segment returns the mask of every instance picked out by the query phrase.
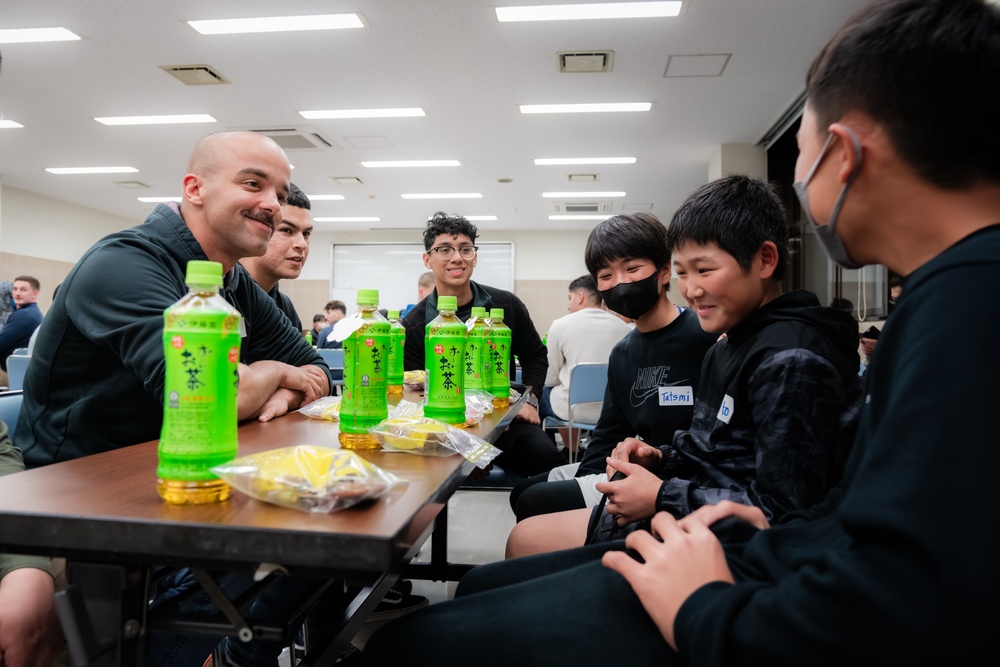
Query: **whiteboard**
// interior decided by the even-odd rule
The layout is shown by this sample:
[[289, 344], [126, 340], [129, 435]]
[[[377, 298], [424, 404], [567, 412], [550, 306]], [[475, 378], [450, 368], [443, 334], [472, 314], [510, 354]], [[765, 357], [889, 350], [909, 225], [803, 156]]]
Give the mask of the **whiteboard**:
[[[331, 299], [343, 300], [350, 315], [356, 308], [357, 289], [379, 289], [379, 308], [398, 310], [416, 302], [417, 280], [426, 269], [422, 257], [424, 250], [423, 243], [371, 243], [334, 244], [331, 249], [332, 280], [331, 285]], [[476, 282], [510, 291], [514, 290], [514, 244], [510, 242], [489, 242], [478, 244], [478, 260], [471, 279]]]

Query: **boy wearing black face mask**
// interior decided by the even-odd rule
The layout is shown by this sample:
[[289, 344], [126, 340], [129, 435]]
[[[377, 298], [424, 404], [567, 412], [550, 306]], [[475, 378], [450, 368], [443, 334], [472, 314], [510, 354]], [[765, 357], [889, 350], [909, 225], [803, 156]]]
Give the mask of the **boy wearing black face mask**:
[[[857, 375], [856, 324], [846, 313], [821, 306], [814, 294], [802, 290], [782, 295], [780, 283], [787, 259], [784, 207], [770, 185], [744, 176], [732, 176], [707, 184], [691, 195], [676, 213], [665, 236], [681, 291], [706, 332], [728, 335], [705, 354], [690, 429], [678, 431], [671, 442], [644, 442], [629, 438], [618, 445], [607, 462], [607, 476], [622, 472], [626, 478], [596, 485], [609, 499], [597, 520], [596, 542], [619, 538], [636, 529], [648, 527], [648, 520], [660, 510], [681, 518], [700, 507], [726, 500], [759, 507], [772, 523], [791, 511], [818, 503], [840, 479], [860, 408], [861, 392]], [[507, 553], [521, 555], [583, 545], [589, 518], [569, 512], [537, 518], [530, 526], [517, 526], [525, 536]], [[641, 308], [651, 292], [648, 279], [608, 289], [605, 298], [618, 298], [623, 308]]]
[[[694, 313], [674, 306], [667, 293], [670, 271], [665, 227], [655, 216], [640, 213], [610, 217], [592, 229], [585, 250], [585, 263], [609, 309], [633, 319], [636, 327], [612, 348], [609, 361], [608, 386], [599, 419], [581, 463], [526, 480], [511, 494], [511, 504], [519, 521], [538, 515], [571, 510], [584, 510], [584, 522], [601, 498], [595, 484], [605, 480], [606, 458], [620, 441], [637, 436], [650, 443], [668, 443], [677, 429], [689, 428], [702, 358], [717, 337], [703, 331]], [[515, 549], [516, 534], [512, 536], [511, 547]]]

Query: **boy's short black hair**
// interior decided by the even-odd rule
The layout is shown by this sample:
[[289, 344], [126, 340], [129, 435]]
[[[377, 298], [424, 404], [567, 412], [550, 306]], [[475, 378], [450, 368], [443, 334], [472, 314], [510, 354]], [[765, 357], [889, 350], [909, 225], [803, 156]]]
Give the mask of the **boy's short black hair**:
[[745, 273], [750, 271], [755, 257], [765, 240], [773, 242], [777, 248], [778, 259], [772, 279], [779, 281], [783, 278], [788, 259], [785, 209], [778, 195], [772, 186], [765, 182], [741, 175], [732, 175], [708, 183], [692, 193], [676, 212], [667, 231], [667, 247], [671, 253], [687, 242], [703, 245], [714, 244], [734, 258]]
[[885, 128], [897, 153], [925, 180], [941, 188], [964, 188], [979, 182], [1000, 183], [1000, 132], [995, 131], [1000, 107], [1000, 8], [980, 0], [876, 0], [849, 20], [816, 57], [807, 76], [808, 107], [816, 114], [820, 133], [853, 109], [865, 113]]
[[427, 223], [423, 234], [425, 251], [430, 251], [436, 238], [441, 234], [454, 235], [466, 235], [474, 244], [478, 234], [477, 227], [471, 223], [463, 216], [450, 215], [438, 210]]
[[592, 277], [596, 278], [599, 271], [609, 265], [612, 261], [622, 259], [646, 259], [652, 262], [658, 270], [669, 265], [670, 255], [666, 243], [666, 229], [656, 216], [645, 212], [640, 212], [633, 215], [615, 215], [601, 222], [590, 232], [585, 249], [585, 264]]
[[294, 183], [289, 183], [289, 192], [285, 202], [286, 205], [297, 207], [306, 210], [311, 210], [311, 203], [309, 199], [301, 189], [297, 187]]

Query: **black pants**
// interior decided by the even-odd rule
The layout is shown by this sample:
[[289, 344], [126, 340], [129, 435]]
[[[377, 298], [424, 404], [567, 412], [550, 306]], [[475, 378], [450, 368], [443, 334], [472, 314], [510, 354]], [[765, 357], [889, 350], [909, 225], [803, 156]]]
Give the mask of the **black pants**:
[[565, 463], [563, 456], [556, 448], [555, 442], [540, 426], [523, 422], [513, 422], [497, 441], [495, 446], [504, 452], [494, 462], [511, 474], [527, 477], [547, 472], [553, 468]]
[[369, 667], [409, 664], [463, 667], [470, 665], [489, 667], [575, 665], [668, 666], [682, 662], [667, 644], [624, 578], [600, 564], [601, 555], [608, 550], [625, 548], [623, 541], [483, 565], [470, 572], [460, 583], [454, 600], [433, 605], [389, 624], [375, 633], [366, 644], [362, 664]]
[[527, 478], [514, 487], [510, 495], [510, 504], [518, 522], [532, 516], [584, 508], [586, 503], [579, 484], [574, 480], [547, 481], [548, 472]]

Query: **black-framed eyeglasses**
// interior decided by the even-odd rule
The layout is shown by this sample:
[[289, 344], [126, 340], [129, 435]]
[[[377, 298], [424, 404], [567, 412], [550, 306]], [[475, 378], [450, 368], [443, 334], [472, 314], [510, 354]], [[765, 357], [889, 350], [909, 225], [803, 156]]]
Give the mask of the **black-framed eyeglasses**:
[[445, 245], [431, 248], [430, 250], [436, 253], [441, 258], [446, 260], [451, 258], [454, 254], [456, 250], [463, 259], [472, 259], [476, 254], [478, 247], [470, 245], [457, 248]]

